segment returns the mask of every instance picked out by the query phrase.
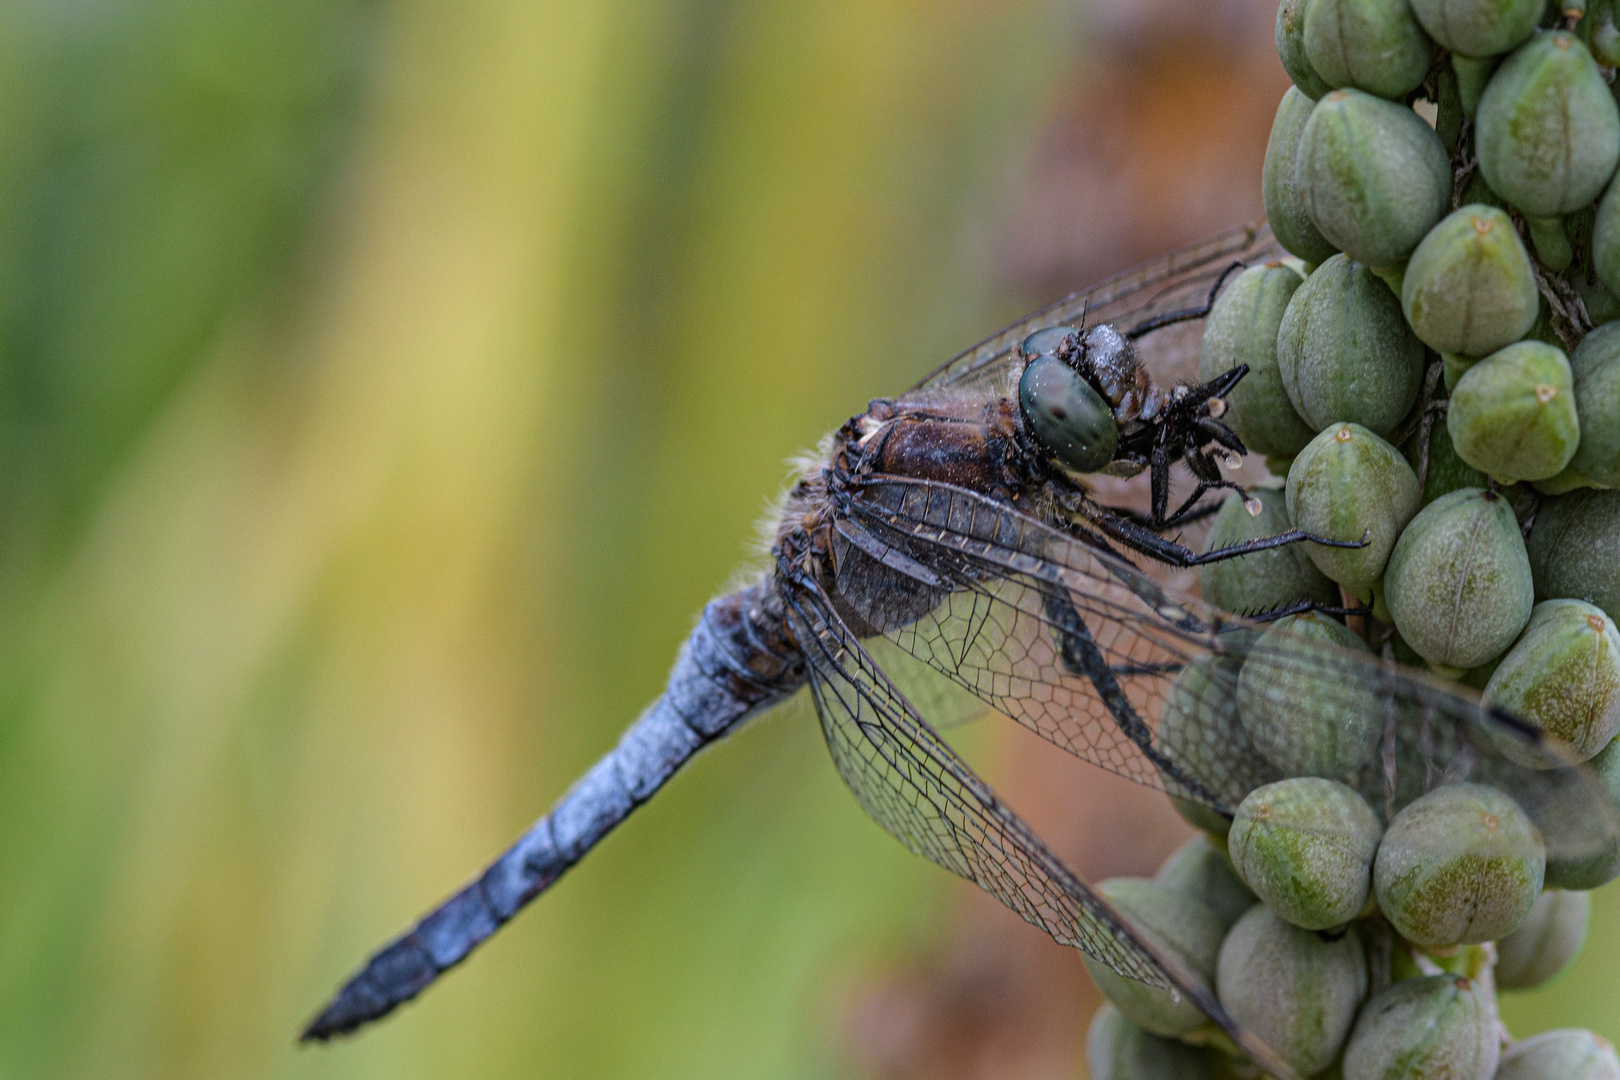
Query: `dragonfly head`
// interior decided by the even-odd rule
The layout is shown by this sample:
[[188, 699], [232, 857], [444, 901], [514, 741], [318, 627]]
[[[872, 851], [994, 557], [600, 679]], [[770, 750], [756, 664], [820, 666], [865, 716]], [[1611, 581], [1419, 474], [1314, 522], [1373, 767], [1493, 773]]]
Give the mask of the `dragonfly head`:
[[1083, 332], [1071, 327], [1052, 327], [1030, 334], [1017, 348], [1024, 365], [1019, 387], [1019, 401], [1027, 429], [1056, 460], [1079, 473], [1097, 472], [1108, 466], [1114, 457], [1122, 429], [1127, 433], [1152, 420], [1158, 409], [1158, 397], [1129, 340], [1111, 324], [1100, 324]]
[[1119, 432], [1112, 411], [1100, 394], [1072, 368], [1054, 356], [1038, 356], [1026, 363], [1019, 384], [1019, 403], [1026, 429], [1049, 455], [1067, 467], [1081, 473], [1098, 472], [1111, 462], [1118, 445]]
[[1150, 421], [1155, 413], [1159, 397], [1130, 340], [1115, 325], [1104, 323], [1085, 329], [1062, 326], [1037, 331], [1024, 339], [1016, 349], [1026, 365], [1042, 355], [1055, 357], [1076, 371], [1109, 406], [1118, 424], [1128, 425], [1139, 420]]

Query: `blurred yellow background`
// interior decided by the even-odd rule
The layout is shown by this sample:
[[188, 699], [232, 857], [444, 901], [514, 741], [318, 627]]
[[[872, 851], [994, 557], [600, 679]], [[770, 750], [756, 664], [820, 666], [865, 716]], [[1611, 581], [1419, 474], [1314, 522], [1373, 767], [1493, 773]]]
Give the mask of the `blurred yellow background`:
[[[935, 950], [960, 893], [868, 822], [841, 787], [801, 700], [701, 759], [552, 892], [418, 1003], [361, 1037], [326, 1048], [295, 1049], [299, 1025], [363, 956], [482, 866], [585, 769], [654, 694], [695, 613], [740, 563], [786, 459], [877, 395], [893, 392], [1021, 307], [1184, 238], [1120, 222], [1212, 231], [1258, 208], [1258, 154], [1248, 142], [1199, 205], [1156, 191], [1157, 211], [1119, 219], [1092, 179], [1040, 163], [1102, 160], [1107, 146], [1051, 136], [1121, 33], [1107, 12], [1029, 0], [541, 0], [15, 0], [0, 18], [0, 1078], [843, 1076], [878, 1067], [848, 1048], [849, 1002], [888, 966]], [[1524, 1024], [1582, 1023], [1619, 1037], [1618, 903], [1610, 890], [1583, 970], [1519, 1009]], [[1264, 137], [1281, 83], [1210, 101], [1207, 61], [1156, 69]], [[1169, 122], [1139, 125], [1161, 171], [1192, 151]], [[1089, 264], [1088, 229], [1113, 246]], [[1051, 252], [1056, 217], [1076, 233]], [[1062, 762], [1076, 787], [1098, 774]]]

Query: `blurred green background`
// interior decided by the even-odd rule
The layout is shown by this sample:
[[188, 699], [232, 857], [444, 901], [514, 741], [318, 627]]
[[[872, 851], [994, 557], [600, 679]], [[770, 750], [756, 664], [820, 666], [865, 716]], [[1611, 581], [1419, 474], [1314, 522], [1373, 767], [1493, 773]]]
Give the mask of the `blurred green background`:
[[[849, 1076], [838, 1030], [844, 1002], [873, 969], [927, 947], [953, 898], [945, 875], [906, 855], [844, 793], [801, 701], [706, 756], [530, 912], [420, 1002], [358, 1040], [299, 1051], [293, 1034], [366, 953], [483, 865], [566, 787], [655, 693], [691, 618], [741, 561], [785, 460], [875, 395], [899, 388], [1022, 304], [997, 271], [995, 231], [1088, 25], [1075, 4], [957, 0], [15, 0], [0, 7], [0, 1078]], [[1582, 972], [1517, 1007], [1516, 1024], [1582, 1023], [1620, 1037], [1620, 905], [1609, 891]]]

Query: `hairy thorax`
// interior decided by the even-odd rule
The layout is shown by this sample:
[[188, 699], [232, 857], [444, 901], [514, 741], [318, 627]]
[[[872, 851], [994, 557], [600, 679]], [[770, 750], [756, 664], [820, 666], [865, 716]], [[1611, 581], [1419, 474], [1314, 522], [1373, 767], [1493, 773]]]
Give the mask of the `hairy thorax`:
[[840, 501], [857, 496], [860, 480], [878, 475], [948, 484], [1033, 512], [1031, 493], [1041, 491], [1043, 471], [1026, 446], [1016, 404], [1003, 396], [988, 401], [963, 399], [876, 400], [825, 440], [814, 457], [802, 464], [803, 475], [788, 495], [775, 530], [775, 545], [820, 581], [852, 629], [864, 637], [905, 626], [936, 606], [945, 594], [881, 563], [852, 543], [836, 525]]

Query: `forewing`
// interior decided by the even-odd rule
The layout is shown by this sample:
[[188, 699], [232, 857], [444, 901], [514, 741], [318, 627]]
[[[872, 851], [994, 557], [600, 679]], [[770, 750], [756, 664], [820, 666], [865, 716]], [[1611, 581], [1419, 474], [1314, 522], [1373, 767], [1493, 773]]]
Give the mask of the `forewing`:
[[[1244, 793], [1283, 774], [1249, 743], [1238, 705], [1262, 700], [1369, 734], [1375, 746], [1357, 771], [1336, 777], [1356, 788], [1386, 817], [1438, 784], [1464, 780], [1488, 783], [1513, 795], [1546, 832], [1550, 857], [1591, 857], [1613, 848], [1620, 830], [1615, 803], [1584, 769], [1534, 770], [1515, 764], [1498, 749], [1505, 744], [1559, 761], [1561, 750], [1506, 713], [1483, 706], [1472, 692], [1377, 657], [1287, 636], [1259, 641], [1260, 627], [1173, 592], [1086, 534], [1065, 532], [968, 490], [922, 481], [882, 478], [861, 482], [846, 509], [870, 550], [893, 549], [896, 559], [928, 567], [942, 599], [925, 614], [902, 625], [881, 626], [892, 642], [1049, 741], [1086, 761], [1230, 816]], [[1254, 655], [1268, 677], [1238, 680], [1243, 666]], [[1311, 701], [1284, 698], [1302, 677], [1309, 678]]]
[[804, 652], [818, 714], [835, 765], [862, 807], [907, 848], [983, 888], [1030, 923], [1130, 978], [1180, 992], [1223, 1026], [1252, 1057], [1279, 1077], [1290, 1073], [1274, 1054], [1227, 1015], [1211, 992], [1176, 959], [1132, 929], [1113, 907], [1085, 886], [950, 748], [897, 690], [843, 622], [817, 584], [800, 580], [790, 600], [790, 623]]
[[[946, 362], [912, 388], [912, 392], [944, 390], [957, 391], [995, 384], [1010, 358], [1014, 347], [1030, 333], [1052, 326], [1111, 323], [1126, 329], [1149, 318], [1201, 304], [1220, 275], [1235, 261], [1256, 264], [1287, 256], [1264, 223], [1230, 230], [1114, 276], [1028, 315]], [[1137, 341], [1138, 352], [1152, 377], [1165, 384], [1189, 379], [1196, 366], [1200, 337], [1199, 324], [1156, 332]]]

